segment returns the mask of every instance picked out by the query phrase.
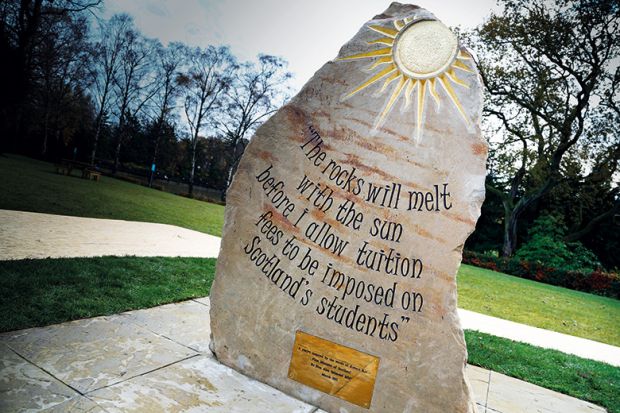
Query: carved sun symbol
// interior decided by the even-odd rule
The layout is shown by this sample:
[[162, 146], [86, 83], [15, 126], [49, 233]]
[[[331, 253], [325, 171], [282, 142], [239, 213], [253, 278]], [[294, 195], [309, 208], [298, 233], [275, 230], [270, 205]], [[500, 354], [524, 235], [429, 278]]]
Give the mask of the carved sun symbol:
[[411, 16], [401, 20], [394, 21], [394, 28], [374, 25], [367, 26], [372, 30], [385, 36], [368, 42], [371, 46], [376, 44], [388, 46], [366, 52], [343, 57], [337, 60], [376, 59], [367, 70], [371, 71], [376, 69], [377, 73], [342, 98], [345, 100], [377, 82], [383, 80], [383, 84], [376, 94], [382, 94], [392, 82], [396, 84], [381, 113], [375, 121], [374, 130], [379, 128], [400, 96], [404, 96], [403, 111], [409, 108], [413, 91], [417, 89], [417, 105], [416, 128], [418, 137], [422, 126], [426, 93], [428, 89], [439, 110], [441, 99], [436, 89], [437, 82], [441, 85], [447, 96], [468, 125], [469, 121], [451, 83], [467, 88], [470, 86], [456, 76], [456, 70], [473, 73], [473, 71], [465, 62], [472, 57], [460, 49], [458, 39], [445, 25], [435, 20], [414, 20]]

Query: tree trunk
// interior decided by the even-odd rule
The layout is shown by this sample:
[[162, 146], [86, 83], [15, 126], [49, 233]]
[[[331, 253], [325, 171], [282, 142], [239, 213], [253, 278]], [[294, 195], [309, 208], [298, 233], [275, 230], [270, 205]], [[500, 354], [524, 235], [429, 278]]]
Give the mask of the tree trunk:
[[191, 164], [190, 170], [189, 185], [189, 197], [193, 199], [193, 189], [195, 169], [196, 155], [196, 144], [197, 140], [196, 140], [192, 143]]
[[41, 150], [41, 154], [44, 156], [46, 155], [47, 149], [49, 130], [49, 114], [47, 110], [46, 111], [44, 119], [44, 134], [42, 146]]
[[502, 256], [506, 257], [510, 257], [515, 254], [517, 243], [517, 236], [518, 216], [515, 212], [517, 211], [509, 211], [507, 210], [505, 215], [504, 232], [504, 238], [502, 250]]
[[152, 159], [152, 162], [150, 166], [150, 168], [149, 187], [152, 187], [152, 184], [154, 179], [155, 171], [153, 167], [156, 163], [157, 156], [158, 152], [159, 141], [160, 140], [156, 139], [154, 151]]
[[93, 166], [95, 162], [95, 158], [97, 149], [98, 142], [102, 125], [102, 122], [103, 114], [100, 112], [97, 119], [95, 132], [92, 151], [91, 150], [90, 162], [91, 166]]
[[114, 165], [112, 174], [115, 175], [117, 172], [119, 164], [120, 154], [122, 142], [122, 136], [120, 133], [119, 135], [115, 151]]
[[157, 158], [160, 140], [161, 132], [163, 121], [161, 115], [158, 121], [157, 126], [155, 132], [155, 142], [151, 165], [150, 166], [149, 187], [152, 187], [152, 183], [154, 179], [155, 172], [153, 169], [153, 165], [156, 164], [156, 160]]

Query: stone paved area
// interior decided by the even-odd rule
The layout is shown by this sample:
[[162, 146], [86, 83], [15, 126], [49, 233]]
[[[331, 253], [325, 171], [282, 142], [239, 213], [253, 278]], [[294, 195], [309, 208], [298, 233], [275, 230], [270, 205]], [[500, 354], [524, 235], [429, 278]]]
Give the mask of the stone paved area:
[[140, 222], [76, 217], [6, 210], [0, 210], [0, 260], [32, 258], [86, 257], [111, 255], [207, 257], [217, 257], [219, 252], [220, 238], [199, 232], [170, 225]]
[[[218, 363], [208, 350], [210, 331], [208, 297], [144, 310], [133, 311], [117, 315], [76, 321], [47, 327], [0, 334], [0, 412], [223, 412], [244, 413], [248, 412], [305, 413], [322, 412], [313, 406], [292, 398], [268, 386], [241, 375]], [[468, 372], [480, 413], [600, 413], [606, 411], [597, 406], [474, 366], [468, 366]]]

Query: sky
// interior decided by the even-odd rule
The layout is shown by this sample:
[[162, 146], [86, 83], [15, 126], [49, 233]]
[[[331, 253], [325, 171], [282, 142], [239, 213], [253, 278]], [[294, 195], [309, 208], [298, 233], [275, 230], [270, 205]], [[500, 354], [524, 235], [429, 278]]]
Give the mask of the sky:
[[[240, 60], [254, 60], [259, 53], [271, 54], [282, 57], [289, 62], [289, 69], [294, 75], [291, 85], [296, 92], [326, 62], [334, 58], [342, 45], [352, 38], [364, 23], [387, 8], [391, 1], [369, 0], [105, 0], [103, 16], [107, 18], [116, 13], [125, 12], [134, 17], [137, 27], [148, 37], [157, 38], [164, 44], [173, 41], [180, 41], [192, 46], [227, 45]], [[471, 28], [477, 25], [497, 7], [494, 0], [417, 0], [416, 4], [429, 10], [447, 25]]]

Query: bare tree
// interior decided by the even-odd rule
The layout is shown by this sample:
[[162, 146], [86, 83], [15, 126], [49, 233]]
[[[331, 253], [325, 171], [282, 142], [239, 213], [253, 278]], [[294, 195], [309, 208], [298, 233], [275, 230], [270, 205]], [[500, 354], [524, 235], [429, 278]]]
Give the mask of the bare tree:
[[126, 14], [119, 14], [113, 16], [109, 21], [100, 23], [100, 30], [99, 39], [94, 45], [92, 51], [93, 57], [92, 76], [94, 80], [93, 96], [97, 107], [97, 114], [95, 120], [93, 141], [90, 159], [90, 163], [94, 165], [99, 140], [102, 128], [109, 114], [110, 109], [110, 105], [113, 89], [121, 62], [121, 54], [125, 46], [126, 36], [131, 27], [132, 21], [130, 16]]
[[[503, 136], [502, 141], [492, 141], [490, 166], [496, 185], [488, 185], [487, 189], [501, 198], [504, 208], [504, 228], [503, 255], [510, 256], [516, 251], [519, 219], [525, 211], [563, 182], [570, 179], [580, 182], [591, 180], [602, 171], [612, 175], [616, 169], [607, 166], [618, 162], [620, 141], [617, 130], [604, 131], [604, 125], [617, 125], [620, 119], [617, 109], [619, 76], [617, 63], [620, 58], [620, 39], [617, 34], [620, 28], [620, 6], [614, 0], [595, 0], [542, 2], [533, 0], [503, 0], [504, 10], [501, 15], [494, 15], [477, 30], [477, 41], [474, 45], [478, 59], [477, 63], [488, 95], [484, 110], [485, 116], [501, 125], [497, 133]], [[576, 173], [567, 170], [571, 157], [577, 157], [586, 153], [588, 158]]]
[[153, 96], [157, 90], [157, 81], [156, 74], [153, 70], [152, 62], [154, 47], [154, 42], [145, 38], [135, 29], [132, 22], [125, 33], [125, 40], [120, 55], [120, 61], [118, 74], [114, 80], [116, 100], [116, 114], [118, 121], [116, 132], [116, 142], [114, 160], [113, 173], [116, 173], [119, 165], [122, 143], [127, 139], [125, 127], [128, 116], [138, 116], [144, 106]]
[[[179, 84], [177, 81], [178, 71], [183, 62], [184, 56], [182, 43], [173, 43], [164, 48], [161, 44], [157, 44], [155, 52], [156, 56], [155, 70], [155, 75], [157, 80], [156, 87], [156, 91], [151, 102], [150, 109], [154, 125], [153, 132], [153, 141], [152, 165], [156, 165], [163, 126], [168, 123], [175, 107], [175, 103], [179, 94]], [[149, 182], [150, 186], [154, 177], [154, 171], [151, 167]]]
[[214, 123], [212, 117], [216, 109], [221, 108], [223, 95], [230, 85], [229, 72], [233, 62], [229, 49], [224, 47], [217, 48], [210, 46], [205, 49], [185, 49], [187, 57], [187, 64], [182, 73], [178, 76], [177, 81], [181, 88], [184, 104], [184, 110], [190, 134], [190, 162], [189, 195], [193, 195], [194, 178], [196, 162], [196, 151], [199, 135], [206, 127]]
[[218, 127], [224, 134], [228, 149], [229, 157], [226, 186], [228, 188], [250, 136], [261, 124], [283, 104], [288, 97], [290, 90], [287, 82], [293, 75], [286, 70], [287, 62], [279, 57], [267, 55], [259, 55], [257, 64], [248, 62], [237, 67], [233, 73], [232, 84], [226, 93], [226, 105], [221, 118], [218, 123]]
[[61, 130], [65, 129], [67, 118], [66, 114], [71, 106], [81, 99], [81, 92], [89, 86], [88, 66], [90, 62], [88, 38], [88, 27], [85, 18], [71, 15], [58, 15], [48, 17], [42, 25], [43, 37], [37, 53], [37, 63], [34, 71], [37, 85], [34, 102], [38, 105], [42, 114], [42, 120], [43, 138], [41, 148], [41, 154], [46, 156], [51, 129], [55, 130], [56, 139], [58, 140]]
[[0, 130], [4, 129], [3, 134], [11, 135], [13, 139], [19, 138], [21, 118], [24, 105], [30, 97], [35, 60], [34, 54], [41, 39], [41, 27], [44, 21], [51, 16], [73, 16], [96, 7], [100, 4], [102, 0], [21, 0], [15, 1], [1, 2], [0, 37], [0, 51], [4, 59], [3, 63], [0, 67], [0, 88], [3, 92], [0, 96]]

